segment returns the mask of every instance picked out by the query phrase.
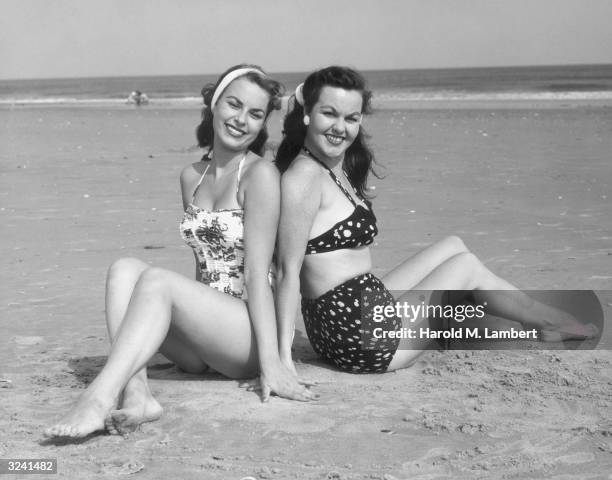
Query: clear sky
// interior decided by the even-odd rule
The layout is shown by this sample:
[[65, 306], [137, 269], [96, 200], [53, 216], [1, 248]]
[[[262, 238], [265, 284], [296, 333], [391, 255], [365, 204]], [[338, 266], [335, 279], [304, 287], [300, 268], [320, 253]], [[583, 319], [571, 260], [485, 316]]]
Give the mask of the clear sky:
[[0, 23], [0, 78], [37, 78], [216, 73], [233, 64], [245, 61], [259, 64], [271, 72], [304, 71], [334, 63], [348, 64], [363, 69], [452, 67], [595, 63], [612, 63], [612, 0], [2, 0]]

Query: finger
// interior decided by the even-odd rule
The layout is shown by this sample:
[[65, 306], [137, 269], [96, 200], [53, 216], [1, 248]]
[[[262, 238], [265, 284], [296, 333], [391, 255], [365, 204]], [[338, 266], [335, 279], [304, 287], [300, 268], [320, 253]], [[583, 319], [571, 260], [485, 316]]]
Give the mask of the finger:
[[262, 389], [261, 387], [262, 401], [264, 402], [268, 402], [270, 397], [271, 391], [270, 387], [267, 385], [263, 385]]
[[261, 390], [262, 386], [260, 382], [258, 381], [251, 381], [243, 387], [250, 392], [254, 391], [258, 391]]
[[298, 390], [294, 390], [284, 397], [289, 399], [298, 401], [307, 402], [318, 399], [319, 395], [305, 388]]
[[319, 399], [320, 397], [320, 395], [319, 394], [305, 388], [303, 392], [302, 393], [305, 398], [309, 401], [315, 401]]
[[253, 386], [254, 382], [252, 381], [244, 381], [238, 384], [239, 388], [248, 388]]
[[310, 398], [307, 394], [303, 393], [301, 393], [296, 395], [291, 399], [296, 400], [302, 402], [309, 402], [314, 400], [314, 398]]
[[310, 387], [318, 385], [318, 382], [309, 380], [298, 380], [298, 383], [306, 387]]

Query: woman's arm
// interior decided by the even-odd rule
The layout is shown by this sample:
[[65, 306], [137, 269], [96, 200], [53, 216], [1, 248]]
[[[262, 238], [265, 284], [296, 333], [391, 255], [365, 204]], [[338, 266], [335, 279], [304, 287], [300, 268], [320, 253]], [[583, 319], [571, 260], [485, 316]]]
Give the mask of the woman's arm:
[[[201, 174], [199, 174], [196, 168], [196, 164], [192, 164], [185, 167], [182, 171], [180, 177], [181, 196], [182, 198], [183, 210], [185, 211], [192, 198], [196, 183], [199, 179]], [[201, 282], [202, 279], [197, 254], [193, 252], [195, 263], [195, 280]]]
[[280, 194], [279, 175], [272, 164], [264, 161], [258, 161], [248, 169], [242, 183], [244, 193], [243, 202], [244, 214], [245, 284], [249, 296], [248, 307], [251, 320], [255, 332], [259, 356], [260, 367], [262, 371], [269, 365], [278, 361], [278, 347], [276, 339], [276, 328], [273, 296], [268, 279], [269, 268], [272, 261], [279, 216]]
[[183, 207], [184, 211], [187, 207], [187, 206], [191, 201], [194, 191], [197, 182], [201, 174], [199, 174], [196, 167], [197, 163], [196, 163], [185, 166], [181, 172], [180, 176], [180, 180], [181, 194]]
[[247, 304], [256, 339], [260, 365], [262, 393], [265, 402], [272, 391], [283, 397], [299, 400], [308, 400], [314, 397], [312, 393], [299, 383], [292, 373], [280, 361], [277, 336], [276, 319], [273, 294], [268, 281], [269, 268], [272, 260], [276, 238], [280, 209], [280, 183], [278, 171], [272, 163], [265, 161], [258, 161], [247, 171], [243, 182], [244, 234], [245, 262], [245, 282], [249, 297]]
[[277, 292], [276, 301], [279, 331], [279, 350], [281, 362], [293, 369], [291, 350], [296, 317], [299, 305], [300, 279], [300, 273], [311, 228], [321, 203], [320, 168], [312, 162], [302, 161], [298, 157], [283, 175], [281, 181], [281, 210], [278, 239], [278, 255]]

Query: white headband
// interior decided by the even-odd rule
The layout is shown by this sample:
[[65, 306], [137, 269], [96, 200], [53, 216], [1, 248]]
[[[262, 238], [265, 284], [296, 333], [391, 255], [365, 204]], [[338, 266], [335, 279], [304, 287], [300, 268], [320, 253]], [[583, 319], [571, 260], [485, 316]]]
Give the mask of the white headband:
[[213, 95], [211, 102], [210, 109], [214, 108], [222, 93], [229, 85], [232, 82], [236, 79], [249, 73], [256, 73], [264, 78], [266, 76], [262, 71], [256, 68], [250, 67], [245, 67], [234, 70], [228, 73], [221, 81], [216, 88]]
[[304, 102], [303, 91], [304, 83], [301, 83], [296, 87], [295, 92], [295, 98], [298, 104], [299, 104], [303, 107], [304, 106]]

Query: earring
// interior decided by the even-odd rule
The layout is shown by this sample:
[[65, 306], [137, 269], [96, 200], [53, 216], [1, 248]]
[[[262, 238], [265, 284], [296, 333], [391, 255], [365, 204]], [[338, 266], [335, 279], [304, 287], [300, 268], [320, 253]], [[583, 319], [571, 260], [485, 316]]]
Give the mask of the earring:
[[310, 122], [310, 118], [309, 115], [306, 115], [303, 117], [303, 121], [304, 125], [308, 126]]

